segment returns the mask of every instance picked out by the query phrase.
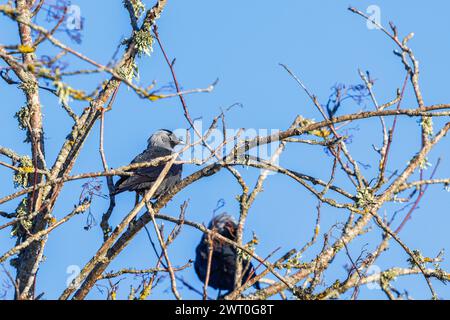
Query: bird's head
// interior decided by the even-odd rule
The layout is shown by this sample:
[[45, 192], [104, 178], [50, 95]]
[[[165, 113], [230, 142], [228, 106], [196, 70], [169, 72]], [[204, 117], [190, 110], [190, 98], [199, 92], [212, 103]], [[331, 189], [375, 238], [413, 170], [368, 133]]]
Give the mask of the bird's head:
[[217, 232], [228, 239], [235, 240], [236, 236], [237, 224], [234, 218], [230, 215], [224, 212], [224, 213], [214, 217], [210, 222], [209, 227], [209, 229], [216, 229]]
[[161, 130], [157, 130], [154, 134], [152, 134], [148, 140], [148, 147], [159, 147], [171, 150], [176, 146], [183, 143], [172, 131], [165, 129], [159, 129]]

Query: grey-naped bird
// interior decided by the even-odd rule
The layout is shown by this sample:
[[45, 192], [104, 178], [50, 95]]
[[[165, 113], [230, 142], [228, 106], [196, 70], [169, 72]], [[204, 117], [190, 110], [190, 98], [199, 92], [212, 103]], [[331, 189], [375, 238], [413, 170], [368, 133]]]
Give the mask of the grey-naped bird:
[[[165, 166], [165, 162], [155, 166], [133, 170], [134, 174], [133, 176], [122, 176], [116, 183], [113, 195], [115, 195], [125, 191], [133, 191], [142, 196], [146, 191], [150, 189], [159, 176]], [[132, 160], [131, 164], [147, 162], [157, 158], [167, 156], [173, 154], [175, 145], [182, 144], [182, 141], [178, 139], [172, 131], [164, 129], [160, 129], [148, 138], [148, 145], [146, 149]], [[181, 180], [182, 168], [182, 164], [173, 164], [166, 176], [154, 194], [152, 199], [156, 199], [162, 194]]]
[[[212, 242], [213, 246], [213, 250], [210, 269], [210, 273], [208, 285], [214, 289], [225, 290], [231, 292], [234, 288], [234, 284], [236, 269], [236, 263], [237, 251], [233, 246], [221, 240], [214, 238]], [[217, 232], [221, 235], [231, 240], [236, 241], [237, 224], [233, 217], [226, 213], [222, 213], [212, 219], [209, 224], [208, 228]], [[200, 242], [196, 248], [196, 256], [194, 264], [195, 271], [199, 279], [204, 283], [206, 280], [208, 265], [209, 246], [207, 234], [203, 234]], [[248, 260], [244, 259], [242, 265], [243, 270], [242, 285], [256, 276], [255, 269], [252, 263]], [[259, 290], [260, 286], [259, 282], [255, 282], [254, 287]]]

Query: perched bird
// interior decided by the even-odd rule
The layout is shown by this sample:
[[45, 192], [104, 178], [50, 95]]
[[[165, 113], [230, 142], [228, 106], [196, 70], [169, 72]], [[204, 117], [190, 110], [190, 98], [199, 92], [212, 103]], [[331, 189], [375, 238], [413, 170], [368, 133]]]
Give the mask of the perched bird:
[[[115, 195], [125, 191], [133, 191], [137, 193], [137, 195], [142, 195], [151, 188], [164, 168], [165, 162], [158, 165], [134, 170], [133, 169], [134, 175], [121, 177], [116, 183], [114, 192], [111, 194]], [[162, 129], [155, 132], [148, 140], [148, 145], [146, 149], [132, 160], [131, 164], [147, 162], [157, 158], [167, 156], [173, 154], [175, 146], [182, 143], [170, 130]], [[182, 166], [181, 164], [173, 164], [166, 176], [154, 194], [152, 199], [156, 199], [162, 194], [181, 180]]]
[[[215, 289], [231, 291], [234, 289], [234, 285], [236, 268], [236, 259], [237, 253], [235, 248], [229, 244], [225, 243], [219, 239], [213, 238], [213, 250], [210, 271], [210, 275], [208, 285]], [[235, 242], [236, 238], [237, 225], [233, 217], [225, 213], [222, 213], [211, 220], [208, 228], [216, 231], [223, 236]], [[208, 263], [209, 244], [207, 235], [203, 234], [202, 238], [196, 249], [196, 257], [194, 265], [195, 270], [198, 277], [202, 282], [205, 282], [207, 273]], [[242, 284], [256, 276], [255, 270], [251, 262], [243, 260], [242, 265], [243, 271]], [[260, 288], [259, 282], [256, 282], [254, 286], [259, 290]]]

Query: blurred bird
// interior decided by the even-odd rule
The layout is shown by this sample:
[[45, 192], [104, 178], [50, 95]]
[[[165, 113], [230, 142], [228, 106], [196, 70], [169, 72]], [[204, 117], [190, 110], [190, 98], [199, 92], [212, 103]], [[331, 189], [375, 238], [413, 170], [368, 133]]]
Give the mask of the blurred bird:
[[[213, 238], [213, 250], [210, 271], [210, 275], [208, 285], [214, 289], [225, 290], [230, 292], [234, 289], [234, 285], [236, 268], [236, 259], [237, 253], [235, 248], [229, 244], [225, 243], [219, 239]], [[235, 242], [236, 238], [237, 225], [233, 217], [225, 213], [222, 213], [212, 219], [208, 227], [209, 229], [214, 230], [223, 236]], [[208, 265], [208, 260], [209, 244], [207, 235], [203, 234], [202, 238], [196, 249], [196, 257], [194, 266], [198, 278], [205, 283]], [[242, 265], [243, 270], [242, 285], [256, 276], [255, 270], [251, 262], [247, 260], [243, 260]], [[260, 288], [259, 282], [256, 282], [254, 287], [259, 290]]]
[[[125, 191], [133, 191], [137, 193], [137, 196], [142, 195], [151, 188], [164, 168], [165, 162], [155, 166], [133, 170], [134, 176], [123, 176], [116, 182], [114, 192], [111, 194], [115, 195]], [[177, 145], [183, 143], [170, 130], [162, 129], [155, 132], [148, 140], [148, 145], [146, 149], [132, 160], [131, 164], [146, 162], [148, 162], [160, 157], [168, 156], [174, 153], [173, 148]], [[182, 166], [181, 164], [173, 164], [166, 176], [153, 195], [152, 199], [156, 199], [162, 194], [181, 180]]]

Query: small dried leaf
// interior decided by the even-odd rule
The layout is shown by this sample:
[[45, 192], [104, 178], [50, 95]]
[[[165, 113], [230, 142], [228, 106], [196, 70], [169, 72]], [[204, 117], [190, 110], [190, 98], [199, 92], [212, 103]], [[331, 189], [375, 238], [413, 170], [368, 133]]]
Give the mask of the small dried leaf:
[[147, 98], [151, 101], [156, 101], [163, 98], [165, 97], [161, 95], [151, 95]]
[[322, 128], [323, 129], [315, 130], [311, 131], [310, 134], [316, 136], [323, 138], [327, 138], [331, 133], [329, 130]]

